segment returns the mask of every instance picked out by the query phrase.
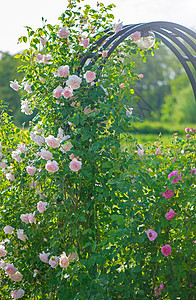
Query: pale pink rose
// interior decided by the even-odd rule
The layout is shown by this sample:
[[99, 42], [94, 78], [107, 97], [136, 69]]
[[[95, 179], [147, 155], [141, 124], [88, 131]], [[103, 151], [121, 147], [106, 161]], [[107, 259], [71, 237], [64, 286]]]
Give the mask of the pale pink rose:
[[87, 81], [88, 83], [93, 81], [96, 77], [96, 76], [95, 72], [87, 71], [84, 76], [84, 78], [86, 79], [86, 83]]
[[21, 281], [23, 277], [23, 276], [18, 270], [16, 273], [12, 274], [9, 275], [9, 278], [14, 281], [17, 282]]
[[168, 220], [172, 220], [175, 216], [177, 213], [175, 213], [173, 209], [170, 209], [168, 213], [165, 214], [166, 219]]
[[147, 235], [150, 241], [152, 241], [156, 239], [157, 235], [156, 231], [152, 230], [153, 229], [149, 229], [144, 232], [147, 234]]
[[31, 115], [33, 112], [29, 106], [29, 103], [27, 99], [26, 100], [22, 100], [21, 103], [21, 112], [25, 113], [27, 115]]
[[180, 180], [182, 180], [181, 173], [178, 172], [180, 171], [173, 171], [168, 175], [168, 179], [171, 179], [169, 178], [173, 177], [172, 183], [176, 183]]
[[30, 176], [33, 176], [34, 175], [36, 171], [36, 167], [31, 166], [27, 166], [26, 168], [27, 172]]
[[58, 266], [58, 262], [59, 258], [56, 256], [52, 256], [49, 261], [49, 265], [53, 268], [56, 268]]
[[40, 213], [43, 213], [46, 209], [46, 207], [48, 203], [46, 202], [39, 201], [37, 204], [37, 208]]
[[102, 55], [105, 59], [108, 55], [108, 52], [104, 50], [102, 53]]
[[67, 65], [63, 66], [61, 66], [57, 69], [56, 73], [58, 77], [67, 77], [69, 74], [69, 66]]
[[27, 224], [29, 223], [29, 221], [28, 214], [22, 214], [20, 217], [20, 218], [22, 221], [23, 222]]
[[191, 168], [190, 172], [195, 175], [196, 175], [196, 168], [192, 169]]
[[62, 93], [62, 96], [67, 99], [73, 96], [73, 92], [71, 88], [65, 87]]
[[38, 62], [42, 60], [43, 59], [43, 55], [40, 53], [39, 52], [36, 56], [36, 59]]
[[162, 195], [164, 196], [162, 197], [168, 198], [172, 197], [174, 195], [174, 191], [168, 190], [166, 190]]
[[115, 33], [117, 33], [123, 29], [123, 22], [119, 22], [119, 23], [113, 25], [113, 26]]
[[157, 148], [155, 152], [156, 155], [161, 155], [162, 153], [161, 154], [161, 149], [159, 148]]
[[7, 160], [5, 159], [1, 161], [0, 164], [0, 168], [3, 169], [7, 166], [6, 164]]
[[21, 145], [20, 143], [17, 147], [20, 152], [23, 153], [27, 152], [28, 149], [27, 148], [23, 142]]
[[126, 108], [126, 115], [129, 117], [131, 117], [133, 110], [133, 108], [127, 108], [126, 106], [125, 110]]
[[28, 239], [26, 235], [24, 235], [24, 230], [23, 229], [19, 229], [18, 231], [17, 229], [17, 235], [19, 239], [25, 242], [26, 240], [27, 239]]
[[124, 88], [125, 84], [123, 83], [122, 82], [119, 86], [121, 87], [119, 88]]
[[22, 160], [22, 158], [20, 156], [21, 153], [20, 150], [16, 149], [18, 150], [12, 151], [12, 158], [16, 160], [16, 161], [20, 163]]
[[44, 136], [40, 136], [35, 134], [31, 132], [30, 135], [31, 140], [32, 140], [37, 144], [40, 146], [42, 146], [43, 143], [45, 143], [45, 139]]
[[51, 161], [49, 160], [45, 166], [46, 170], [51, 173], [57, 172], [59, 170], [58, 163], [55, 161]]
[[141, 33], [137, 31], [135, 32], [131, 35], [131, 37], [135, 43], [137, 41], [141, 38]]
[[6, 265], [6, 262], [5, 261], [1, 259], [0, 262], [0, 269], [5, 269]]
[[52, 160], [53, 158], [52, 154], [49, 150], [48, 152], [45, 148], [42, 148], [40, 154], [42, 159], [48, 160]]
[[10, 87], [16, 91], [17, 91], [21, 88], [20, 87], [17, 80], [14, 80], [14, 82], [12, 81], [10, 81]]
[[46, 38], [40, 38], [41, 45], [44, 46], [46, 45], [46, 40], [47, 42]]
[[65, 252], [63, 252], [63, 255], [62, 253], [59, 260], [59, 264], [62, 268], [66, 268], [66, 270], [69, 265], [69, 261], [68, 257], [67, 257]]
[[28, 215], [29, 223], [32, 223], [30, 224], [35, 223], [36, 223], [35, 212], [33, 213], [29, 213]]
[[59, 99], [61, 97], [64, 90], [63, 89], [61, 86], [58, 86], [57, 88], [53, 90], [53, 97], [57, 99]]
[[170, 245], [167, 244], [161, 248], [161, 251], [164, 256], [168, 256], [171, 255], [171, 249]]
[[140, 155], [140, 157], [144, 155], [144, 149], [142, 145], [140, 144], [139, 143], [137, 153], [139, 157]]
[[18, 268], [14, 267], [13, 262], [12, 264], [8, 263], [7, 262], [5, 269], [4, 269], [7, 275], [11, 275], [15, 273], [16, 273], [17, 269]]
[[138, 74], [138, 78], [141, 79], [142, 79], [144, 75], [142, 74]]
[[5, 234], [13, 234], [14, 230], [14, 228], [12, 226], [8, 225], [3, 228]]
[[6, 176], [7, 180], [10, 182], [15, 180], [15, 176], [11, 173], [7, 173]]
[[59, 139], [58, 139], [51, 135], [50, 135], [46, 138], [45, 139], [45, 140], [48, 146], [54, 148], [58, 148], [60, 146], [60, 142]]
[[64, 153], [68, 152], [69, 151], [70, 151], [73, 146], [71, 143], [72, 142], [68, 142], [65, 144], [61, 145], [61, 146], [60, 150]]
[[79, 258], [77, 253], [72, 253], [68, 255], [69, 262], [70, 261], [72, 261], [80, 259]]
[[0, 245], [0, 257], [6, 256], [7, 255], [7, 251], [6, 251], [4, 246], [2, 245]]
[[70, 161], [69, 167], [71, 170], [72, 171], [76, 172], [80, 170], [82, 166], [82, 162], [77, 160], [75, 157], [71, 162]]
[[51, 54], [46, 54], [48, 55], [43, 55], [43, 61], [45, 64], [49, 64], [47, 65], [54, 63], [52, 61], [53, 59]]
[[89, 45], [89, 39], [87, 38], [83, 39], [81, 39], [81, 44], [85, 47], [83, 48], [87, 48]]
[[33, 85], [28, 83], [30, 82], [25, 82], [24, 85], [24, 90], [25, 90], [29, 93], [33, 92], [32, 91], [31, 86]]
[[58, 37], [62, 39], [65, 38], [66, 38], [70, 35], [70, 31], [69, 31], [68, 27], [59, 27], [57, 34]]
[[15, 290], [11, 292], [11, 297], [14, 299], [18, 299], [23, 297], [25, 293], [26, 292], [22, 289], [18, 289], [20, 290]]
[[64, 132], [62, 128], [60, 128], [59, 127], [58, 132], [57, 138], [58, 138], [62, 141], [66, 140], [70, 138], [70, 135], [64, 135]]
[[66, 83], [72, 90], [77, 89], [79, 88], [82, 81], [82, 79], [76, 75], [70, 75], [67, 81], [66, 82]]
[[45, 253], [43, 250], [42, 253], [39, 254], [39, 257], [42, 262], [48, 263], [49, 260], [48, 257], [50, 254], [51, 253]]

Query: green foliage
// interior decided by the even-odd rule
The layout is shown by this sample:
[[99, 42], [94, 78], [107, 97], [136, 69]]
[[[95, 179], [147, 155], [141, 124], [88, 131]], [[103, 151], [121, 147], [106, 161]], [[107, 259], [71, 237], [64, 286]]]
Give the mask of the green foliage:
[[[121, 57], [127, 53], [127, 46], [144, 56], [154, 51], [140, 51], [131, 39], [123, 43], [108, 60], [103, 60], [101, 52], [96, 63], [81, 67], [81, 57], [89, 52], [89, 48], [84, 48], [81, 43], [81, 33], [90, 39], [90, 48], [96, 40], [103, 35], [103, 30], [112, 30], [111, 6], [98, 5], [97, 11], [88, 6], [82, 11], [77, 6], [77, 1], [70, 1], [67, 8], [60, 18], [61, 26], [46, 24], [35, 31], [27, 27], [28, 37], [20, 40], [29, 40], [31, 47], [19, 56], [24, 63], [25, 76], [20, 84], [23, 104], [27, 113], [38, 110], [27, 131], [18, 129], [2, 107], [0, 116], [1, 158], [0, 236], [4, 244], [0, 249], [2, 258], [0, 274], [2, 279], [0, 294], [2, 299], [9, 300], [11, 291], [21, 289], [25, 290], [24, 299], [155, 299], [156, 286], [165, 285], [160, 297], [171, 299], [192, 299], [193, 290], [190, 286], [194, 278], [194, 229], [195, 173], [195, 131], [190, 132], [190, 139], [180, 140], [176, 137], [168, 147], [164, 146], [160, 143], [144, 150], [130, 135], [130, 131], [136, 118], [126, 103], [135, 99], [135, 91], [129, 87], [139, 79], [132, 64], [123, 64]], [[12, 263], [23, 276], [21, 281], [13, 280], [7, 269], [8, 263]], [[76, 76], [77, 85], [70, 84], [71, 77], [58, 75], [59, 68], [68, 64], [70, 74]], [[64, 89], [73, 86], [72, 97], [57, 96], [56, 91], [59, 86]], [[178, 170], [182, 175], [182, 180], [174, 184], [167, 178], [170, 173]], [[148, 240], [146, 229], [155, 229], [158, 235], [154, 241]], [[161, 251], [162, 245], [170, 244], [172, 251], [171, 255], [165, 257]], [[165, 215], [172, 208], [177, 215], [171, 220], [166, 219]], [[163, 193], [168, 189], [175, 192], [173, 198], [164, 198]], [[86, 79], [89, 69], [96, 77], [92, 84]], [[122, 148], [121, 141], [122, 134], [129, 142], [129, 148]], [[56, 255], [57, 265], [53, 266], [47, 260]], [[66, 26], [67, 37], [62, 38], [59, 33]], [[51, 152], [52, 158], [43, 157], [44, 149]], [[13, 227], [13, 233], [7, 234], [5, 229], [8, 225]], [[45, 55], [43, 60], [38, 61], [38, 54]], [[45, 39], [45, 45], [41, 47], [40, 38]], [[156, 154], [157, 147], [161, 148], [161, 154]], [[95, 30], [98, 34], [92, 39]], [[103, 63], [103, 70], [98, 68]], [[5, 240], [9, 236], [9, 243]]]

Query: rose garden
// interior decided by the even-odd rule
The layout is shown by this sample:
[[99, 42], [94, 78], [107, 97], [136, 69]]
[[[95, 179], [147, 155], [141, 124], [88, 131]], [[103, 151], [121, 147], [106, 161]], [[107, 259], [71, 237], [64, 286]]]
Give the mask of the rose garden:
[[[108, 31], [120, 32], [122, 24], [114, 24], [111, 11], [114, 5], [105, 6], [99, 3], [96, 11], [87, 5], [81, 10], [79, 1], [70, 1], [65, 12], [59, 18], [59, 24], [54, 26], [43, 21], [43, 27], [35, 30], [27, 26], [27, 36], [20, 37], [20, 42], [30, 42], [30, 47], [17, 57], [22, 61], [19, 70], [25, 71], [25, 76], [21, 82], [13, 80], [9, 86], [16, 91], [21, 90], [23, 94], [21, 101], [21, 111], [28, 115], [37, 112], [26, 130], [19, 129], [14, 125], [5, 105], [1, 101], [0, 128], [0, 175], [1, 179], [0, 246], [0, 276], [1, 280], [0, 299], [86, 299], [195, 299], [195, 252], [196, 240], [195, 236], [196, 160], [195, 146], [196, 132], [195, 128], [186, 128], [184, 138], [174, 136], [166, 146], [160, 140], [146, 148], [131, 136], [132, 125], [138, 118], [131, 105], [135, 100], [135, 94], [130, 85], [142, 79], [142, 74], [136, 73], [134, 62], [124, 63], [128, 52], [139, 53], [142, 59], [153, 54], [159, 46], [159, 42], [149, 49], [141, 49], [138, 42], [141, 38], [139, 31], [132, 34], [109, 56], [109, 49], [96, 46], [96, 42]], [[82, 59], [91, 51], [96, 51], [96, 60], [81, 64]]]

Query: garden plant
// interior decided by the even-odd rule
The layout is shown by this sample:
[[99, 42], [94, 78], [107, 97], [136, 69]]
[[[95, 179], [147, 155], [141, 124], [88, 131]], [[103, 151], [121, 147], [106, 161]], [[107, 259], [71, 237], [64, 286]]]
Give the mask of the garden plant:
[[[138, 80], [142, 80], [142, 75], [135, 72], [135, 62], [123, 63], [127, 53], [139, 53], [142, 60], [148, 55], [153, 55], [157, 45], [147, 50], [139, 49], [136, 42], [140, 37], [140, 32], [131, 36], [108, 58], [108, 49], [93, 47], [106, 30], [113, 30], [117, 32], [122, 29], [122, 23], [114, 24], [114, 18], [111, 12], [113, 5], [105, 6], [98, 2], [96, 10], [87, 5], [82, 9], [79, 1], [69, 1], [66, 11], [59, 18], [60, 24], [54, 26], [43, 20], [43, 27], [35, 30], [27, 26], [28, 36], [20, 37], [19, 42], [30, 42], [29, 48], [17, 56], [21, 61], [20, 71], [25, 72], [25, 76], [20, 83], [13, 79], [9, 86], [17, 92], [20, 88], [23, 95], [21, 99], [21, 111], [28, 115], [37, 112], [27, 130], [17, 128], [8, 114], [5, 105], [1, 101], [0, 126], [0, 176], [1, 180], [0, 215], [0, 299], [70, 299], [195, 299], [195, 249], [194, 204], [196, 196], [195, 130], [187, 127], [184, 140], [175, 135], [167, 146], [163, 145], [160, 139], [149, 147], [144, 147], [131, 137], [131, 130], [137, 117], [131, 105], [137, 100], [133, 89], [129, 88]], [[82, 58], [93, 51], [97, 53], [97, 60], [80, 65]]]

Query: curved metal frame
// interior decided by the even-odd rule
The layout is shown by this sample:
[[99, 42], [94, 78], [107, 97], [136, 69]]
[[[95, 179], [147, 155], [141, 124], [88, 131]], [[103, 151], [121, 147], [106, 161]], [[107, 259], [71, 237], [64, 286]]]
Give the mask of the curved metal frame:
[[[173, 52], [180, 62], [184, 68], [187, 74], [193, 89], [194, 95], [196, 101], [196, 80], [194, 75], [191, 69], [188, 64], [189, 62], [196, 72], [196, 33], [193, 31], [181, 25], [175, 23], [169, 22], [150, 22], [148, 23], [144, 23], [129, 25], [124, 26], [122, 30], [117, 33], [107, 30], [105, 31], [103, 36], [97, 40], [90, 50], [89, 53], [82, 58], [81, 62], [82, 68], [87, 60], [87, 59], [91, 59], [91, 65], [93, 65], [100, 56], [102, 51], [108, 49], [107, 58], [102, 59], [101, 63], [99, 68], [102, 69], [103, 65], [107, 59], [119, 45], [122, 42], [128, 37], [137, 31], [144, 32], [152, 31], [156, 35], [154, 36], [158, 38]], [[189, 44], [189, 49], [185, 46]], [[191, 50], [193, 53], [192, 55]]]

